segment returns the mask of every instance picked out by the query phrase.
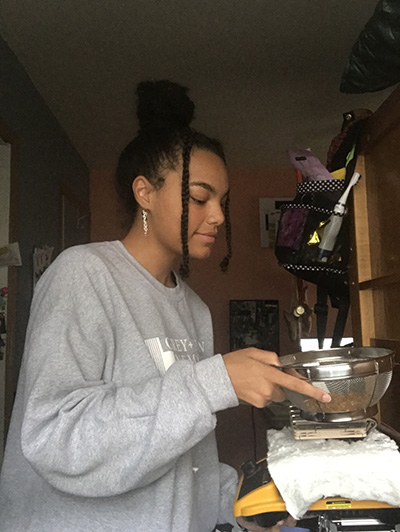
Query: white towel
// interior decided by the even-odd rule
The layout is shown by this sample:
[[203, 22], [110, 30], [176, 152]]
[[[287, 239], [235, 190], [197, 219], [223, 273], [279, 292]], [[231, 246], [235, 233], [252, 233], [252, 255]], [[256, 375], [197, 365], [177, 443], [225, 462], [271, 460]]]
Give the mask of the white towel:
[[355, 441], [337, 440], [295, 440], [292, 429], [286, 428], [279, 431], [270, 429], [267, 433], [269, 447], [267, 457], [269, 471], [286, 505], [287, 511], [296, 519], [300, 519], [314, 502], [324, 497], [335, 497], [339, 496], [356, 500], [372, 500], [389, 503], [394, 506], [400, 506], [400, 453], [396, 444], [392, 439], [376, 430], [374, 430], [362, 440]]

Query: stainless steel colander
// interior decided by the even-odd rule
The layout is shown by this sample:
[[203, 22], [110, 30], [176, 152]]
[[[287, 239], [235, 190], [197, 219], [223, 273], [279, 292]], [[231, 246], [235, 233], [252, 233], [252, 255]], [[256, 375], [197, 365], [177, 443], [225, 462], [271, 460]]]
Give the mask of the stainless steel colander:
[[288, 399], [306, 415], [312, 416], [318, 414], [330, 421], [342, 421], [344, 416], [350, 420], [369, 416], [368, 410], [375, 406], [385, 393], [391, 381], [394, 362], [394, 353], [387, 349], [371, 347], [361, 347], [359, 348], [341, 348], [325, 350], [301, 352], [281, 357], [280, 361], [284, 372], [305, 380], [330, 394], [332, 398], [331, 403], [322, 403], [309, 397], [290, 390], [285, 390]]

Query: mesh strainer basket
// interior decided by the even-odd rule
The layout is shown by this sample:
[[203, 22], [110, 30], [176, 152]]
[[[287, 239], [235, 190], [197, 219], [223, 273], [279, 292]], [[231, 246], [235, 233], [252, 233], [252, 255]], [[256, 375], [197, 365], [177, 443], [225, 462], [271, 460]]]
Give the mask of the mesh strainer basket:
[[367, 417], [366, 410], [376, 405], [386, 391], [391, 381], [394, 362], [394, 353], [387, 349], [371, 347], [362, 347], [358, 348], [341, 348], [325, 350], [302, 352], [281, 357], [280, 359], [284, 372], [305, 380], [330, 394], [332, 398], [331, 403], [323, 403], [291, 390], [285, 390], [288, 399], [304, 413], [319, 414], [334, 418], [338, 414], [345, 414], [351, 419], [352, 413], [362, 417]]

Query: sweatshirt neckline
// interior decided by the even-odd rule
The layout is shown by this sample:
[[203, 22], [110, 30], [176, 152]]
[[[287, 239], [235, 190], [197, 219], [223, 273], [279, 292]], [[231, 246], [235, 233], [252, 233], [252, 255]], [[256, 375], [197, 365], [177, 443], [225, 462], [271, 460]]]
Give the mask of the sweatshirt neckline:
[[176, 283], [176, 287], [167, 287], [162, 283], [155, 278], [148, 270], [137, 261], [133, 255], [131, 255], [120, 240], [116, 240], [110, 243], [114, 244], [125, 257], [136, 269], [145, 279], [155, 289], [166, 297], [178, 300], [183, 298], [184, 294], [184, 286], [182, 281], [176, 272], [172, 271], [174, 275]]

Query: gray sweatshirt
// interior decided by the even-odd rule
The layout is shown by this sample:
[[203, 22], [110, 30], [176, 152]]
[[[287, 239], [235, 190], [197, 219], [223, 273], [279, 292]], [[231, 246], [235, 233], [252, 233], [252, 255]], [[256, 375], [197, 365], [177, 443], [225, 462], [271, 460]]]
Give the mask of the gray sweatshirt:
[[178, 278], [176, 288], [167, 288], [152, 277], [125, 249], [120, 241], [74, 247], [64, 251], [43, 275], [35, 290], [18, 390], [5, 454], [0, 487], [0, 532], [210, 532], [217, 523], [233, 522], [232, 505], [237, 483], [236, 471], [218, 461], [214, 431], [217, 411], [235, 406], [238, 402], [221, 356], [213, 353], [212, 324], [208, 308], [188, 286]]

